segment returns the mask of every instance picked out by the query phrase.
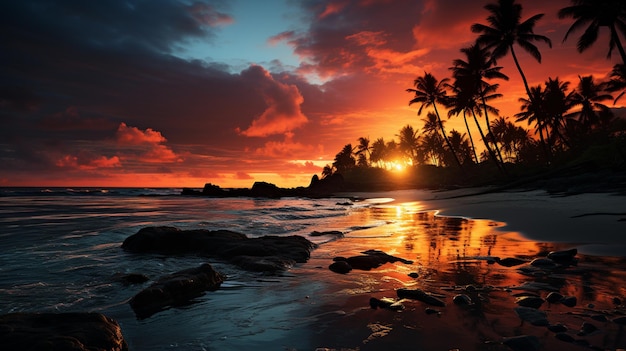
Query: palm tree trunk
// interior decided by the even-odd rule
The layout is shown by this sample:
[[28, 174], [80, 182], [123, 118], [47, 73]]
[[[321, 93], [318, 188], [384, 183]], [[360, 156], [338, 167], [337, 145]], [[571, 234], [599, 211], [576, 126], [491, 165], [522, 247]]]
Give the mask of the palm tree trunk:
[[445, 132], [445, 130], [436, 106], [436, 104], [433, 104], [434, 109], [437, 117], [438, 123], [442, 132], [445, 141], [456, 162], [460, 169], [462, 169], [463, 168], [461, 162], [460, 162], [456, 153], [454, 149]]
[[481, 97], [482, 99], [486, 122], [487, 124], [487, 129], [489, 133], [492, 137], [495, 149], [496, 149], [497, 155], [499, 157], [499, 161], [501, 162], [503, 170], [505, 170], [504, 167], [504, 162], [499, 148], [497, 142], [491, 129], [490, 121], [489, 121], [487, 108], [485, 99], [484, 94], [481, 93]]
[[626, 64], [626, 52], [625, 52], [620, 40], [617, 32], [614, 25], [611, 25], [610, 29], [611, 31], [611, 37], [615, 39], [614, 40], [617, 46], [619, 51], [622, 58], [623, 64]]
[[532, 97], [528, 83], [526, 78], [523, 72], [516, 55], [514, 49], [513, 45], [510, 45], [509, 49], [510, 49], [512, 57], [517, 68], [520, 74], [523, 81], [524, 86], [530, 101], [533, 102]]
[[463, 110], [463, 114], [464, 120], [472, 148], [472, 149], [476, 163], [477, 165], [479, 162], [479, 160], [477, 155], [475, 146], [473, 140], [470, 130], [467, 120], [466, 116], [466, 112], [467, 111]]
[[494, 152], [489, 145], [489, 144], [485, 136], [478, 120], [474, 111], [472, 109], [472, 114], [482, 139], [489, 154], [491, 159], [494, 161], [498, 169], [504, 174], [506, 174], [497, 158]]

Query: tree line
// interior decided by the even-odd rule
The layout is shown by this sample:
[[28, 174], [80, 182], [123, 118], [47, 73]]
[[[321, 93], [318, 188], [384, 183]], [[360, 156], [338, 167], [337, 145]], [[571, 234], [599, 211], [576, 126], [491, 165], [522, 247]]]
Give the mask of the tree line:
[[[403, 126], [392, 140], [377, 139], [373, 141], [366, 137], [360, 137], [356, 145], [346, 144], [336, 156], [333, 163], [324, 167], [322, 177], [327, 177], [335, 173], [343, 174], [356, 169], [375, 167], [386, 169], [405, 166], [428, 165], [443, 167], [455, 167], [466, 172], [476, 165], [488, 163], [505, 176], [513, 165], [549, 167], [561, 160], [579, 156], [593, 146], [615, 144], [622, 166], [626, 158], [626, 128], [624, 120], [616, 117], [609, 105], [617, 103], [626, 88], [626, 55], [619, 35], [626, 35], [626, 2], [619, 0], [571, 0], [571, 6], [559, 9], [558, 18], [571, 18], [573, 23], [563, 38], [564, 43], [574, 32], [583, 31], [577, 42], [577, 50], [582, 53], [598, 40], [600, 28], [607, 27], [610, 33], [607, 59], [616, 47], [623, 61], [615, 65], [605, 81], [599, 81], [591, 75], [581, 77], [573, 84], [555, 77], [548, 77], [543, 84], [530, 87], [515, 50], [522, 49], [540, 63], [542, 54], [535, 43], [542, 43], [551, 48], [553, 44], [548, 37], [534, 33], [534, 27], [545, 14], [537, 14], [521, 22], [523, 6], [514, 0], [498, 0], [483, 7], [488, 11], [487, 24], [474, 23], [470, 30], [478, 36], [473, 44], [460, 50], [462, 57], [452, 61], [451, 76], [439, 80], [431, 73], [425, 72], [414, 80], [412, 88], [405, 90], [413, 96], [408, 105], [418, 105], [417, 116], [425, 112], [421, 129], [409, 125]], [[522, 79], [527, 96], [519, 98], [520, 112], [512, 116], [501, 116], [493, 103], [503, 96], [497, 92], [501, 82], [509, 79], [496, 62], [510, 54]], [[444, 118], [447, 110], [447, 118], [463, 118], [466, 129], [446, 131]], [[472, 135], [470, 124], [474, 124], [479, 135]], [[476, 143], [481, 143], [482, 152], [478, 153]], [[527, 128], [520, 126], [517, 122], [526, 122]], [[603, 152], [616, 152], [605, 148]]]

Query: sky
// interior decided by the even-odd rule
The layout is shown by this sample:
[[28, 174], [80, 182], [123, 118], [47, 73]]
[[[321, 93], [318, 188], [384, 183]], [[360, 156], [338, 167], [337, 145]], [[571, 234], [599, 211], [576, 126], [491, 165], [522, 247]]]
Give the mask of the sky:
[[[356, 146], [358, 137], [393, 139], [405, 124], [421, 129], [426, 112], [417, 115], [418, 106], [408, 104], [414, 79], [428, 71], [440, 79], [449, 78], [453, 59], [464, 58], [459, 50], [472, 44], [477, 36], [469, 30], [472, 23], [487, 23], [484, 5], [492, 1], [429, 0], [120, 0], [101, 1], [63, 0], [0, 1], [0, 186], [57, 186], [202, 187], [206, 182], [225, 187], [249, 187], [256, 181], [267, 181], [282, 187], [307, 186], [348, 142]], [[616, 52], [607, 59], [609, 36], [604, 27], [594, 47], [580, 55], [575, 48], [579, 32], [562, 42], [572, 19], [558, 19], [557, 10], [570, 5], [569, 0], [518, 0], [523, 7], [522, 20], [539, 13], [546, 14], [535, 26], [535, 33], [550, 37], [553, 47], [537, 42], [543, 58], [540, 64], [518, 48], [519, 59], [531, 86], [555, 77], [575, 85], [583, 74], [604, 80], [619, 57]], [[503, 98], [493, 102], [504, 118], [519, 112], [518, 98], [525, 96], [523, 84], [509, 55], [497, 62], [511, 80], [499, 82]], [[462, 118], [447, 119], [445, 128], [465, 131]]]

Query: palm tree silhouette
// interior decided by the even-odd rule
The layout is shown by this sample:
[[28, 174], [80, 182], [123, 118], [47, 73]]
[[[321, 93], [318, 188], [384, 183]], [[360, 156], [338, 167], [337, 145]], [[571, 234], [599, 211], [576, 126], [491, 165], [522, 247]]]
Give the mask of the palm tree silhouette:
[[521, 108], [521, 112], [514, 115], [517, 117], [516, 122], [525, 121], [530, 125], [534, 123], [536, 132], [540, 137], [541, 146], [548, 160], [551, 158], [551, 152], [548, 148], [544, 132], [546, 132], [547, 121], [548, 117], [544, 108], [544, 91], [542, 85], [538, 85], [530, 89], [530, 95], [528, 99], [520, 98], [518, 101], [522, 103]]
[[439, 82], [431, 73], [424, 72], [424, 75], [416, 78], [414, 82], [415, 89], [409, 89], [405, 90], [415, 95], [413, 99], [409, 101], [409, 105], [415, 103], [419, 103], [421, 104], [418, 110], [418, 115], [420, 115], [424, 107], [433, 106], [442, 135], [449, 149], [453, 154], [456, 162], [459, 167], [462, 168], [461, 163], [457, 157], [452, 145], [446, 135], [444, 127], [437, 108], [437, 104], [441, 104], [445, 106], [447, 103], [447, 99], [445, 87], [449, 79], [445, 78]]
[[379, 167], [383, 165], [385, 160], [387, 151], [386, 148], [386, 144], [383, 138], [378, 138], [373, 142], [371, 147], [370, 162], [372, 163], [376, 163]]
[[626, 53], [622, 45], [617, 28], [626, 36], [626, 3], [622, 0], [571, 0], [572, 6], [562, 8], [558, 13], [559, 19], [571, 17], [575, 20], [565, 35], [563, 42], [565, 42], [570, 34], [586, 26], [584, 33], [579, 38], [577, 44], [577, 50], [582, 53], [593, 45], [597, 40], [600, 27], [608, 27], [610, 31], [609, 51], [607, 56], [609, 59], [614, 48], [617, 47], [622, 59], [622, 63], [626, 64]]
[[570, 83], [561, 81], [558, 77], [554, 78], [549, 78], [545, 84], [546, 87], [544, 93], [544, 109], [546, 113], [546, 125], [550, 127], [551, 134], [548, 139], [549, 146], [551, 149], [558, 140], [568, 147], [570, 146], [568, 140], [566, 139], [561, 131], [565, 129], [565, 121], [568, 116], [567, 112], [573, 107], [573, 92], [567, 92]]
[[[491, 85], [483, 79], [501, 79], [508, 80], [507, 76], [500, 72], [503, 67], [493, 66], [493, 61], [489, 60], [490, 53], [489, 51], [476, 45], [461, 49], [460, 51], [465, 54], [467, 61], [460, 59], [455, 59], [451, 68], [456, 86], [453, 91], [457, 90], [457, 98], [464, 95], [465, 103], [474, 108], [479, 108], [483, 110], [485, 118], [488, 134], [492, 134], [489, 118], [489, 111], [497, 115], [497, 110], [487, 105], [487, 96], [492, 99], [502, 96], [494, 93], [498, 86], [497, 84]], [[496, 163], [500, 163], [498, 167], [504, 162], [499, 149], [496, 142], [494, 143], [495, 153], [488, 144], [487, 139], [481, 130], [481, 135], [488, 151]]]
[[400, 150], [410, 158], [413, 165], [419, 164], [419, 139], [418, 131], [411, 126], [407, 124], [406, 126], [402, 127], [398, 134], [399, 142], [399, 146]]
[[605, 101], [614, 99], [611, 95], [604, 92], [606, 84], [596, 84], [594, 81], [593, 76], [589, 76], [579, 77], [579, 83], [572, 97], [572, 107], [580, 106], [582, 110], [569, 115], [577, 117], [578, 122], [582, 128], [588, 130], [600, 124], [601, 121], [600, 114], [610, 114], [611, 112], [610, 108], [602, 103]]
[[369, 138], [364, 137], [360, 137], [358, 140], [359, 143], [356, 148], [355, 154], [357, 157], [357, 164], [360, 166], [365, 166], [365, 167], [369, 166], [369, 161], [371, 157], [371, 152], [370, 154], [371, 149], [370, 142]]
[[522, 22], [521, 22], [522, 5], [515, 2], [515, 0], [498, 0], [497, 3], [488, 4], [484, 8], [492, 13], [486, 18], [490, 26], [482, 24], [476, 23], [471, 26], [472, 32], [480, 34], [476, 42], [487, 49], [491, 50], [491, 59], [495, 65], [497, 60], [505, 56], [510, 52], [523, 81], [527, 94], [531, 99], [531, 92], [526, 78], [520, 65], [514, 47], [515, 42], [539, 62], [541, 62], [541, 54], [539, 50], [532, 42], [539, 41], [546, 43], [550, 47], [552, 46], [551, 41], [548, 37], [534, 33], [534, 26], [545, 14], [537, 14]]

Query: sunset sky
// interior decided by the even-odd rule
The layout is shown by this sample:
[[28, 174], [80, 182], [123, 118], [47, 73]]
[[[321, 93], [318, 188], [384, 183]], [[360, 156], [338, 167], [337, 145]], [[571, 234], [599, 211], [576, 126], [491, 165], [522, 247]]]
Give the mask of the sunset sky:
[[[91, 1], [75, 0], [24, 0], [0, 2], [0, 186], [146, 186], [201, 187], [208, 182], [225, 187], [250, 187], [254, 181], [267, 181], [283, 187], [305, 186], [348, 143], [356, 144], [359, 137], [392, 139], [406, 123], [420, 129], [425, 113], [417, 117], [417, 106], [408, 106], [413, 79], [427, 71], [441, 79], [449, 77], [453, 59], [464, 58], [459, 50], [475, 41], [476, 35], [469, 30], [472, 23], [486, 23], [488, 1], [432, 0], [179, 0], [175, 1], [131, 0]], [[522, 21], [540, 12], [546, 15], [535, 28], [535, 33], [550, 37], [554, 47], [536, 43], [544, 56], [541, 65], [518, 49], [521, 64], [532, 86], [555, 76], [576, 86], [579, 75], [590, 75], [603, 80], [619, 58], [616, 52], [607, 60], [609, 36], [604, 27], [594, 47], [580, 55], [575, 48], [578, 32], [562, 43], [572, 19], [558, 20], [557, 10], [570, 5], [570, 0], [524, 0]], [[526, 94], [511, 57], [497, 61], [511, 80], [500, 82], [503, 98], [493, 102], [504, 117], [519, 112], [518, 99]], [[465, 130], [461, 118], [447, 120], [446, 129]]]

